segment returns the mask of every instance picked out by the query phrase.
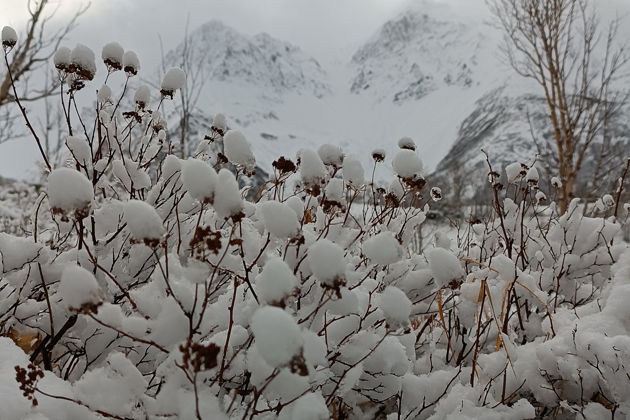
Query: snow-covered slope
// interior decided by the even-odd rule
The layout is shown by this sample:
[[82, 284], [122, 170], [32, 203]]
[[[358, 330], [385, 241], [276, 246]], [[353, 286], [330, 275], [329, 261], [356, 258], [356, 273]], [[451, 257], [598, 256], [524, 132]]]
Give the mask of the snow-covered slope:
[[358, 72], [352, 81], [351, 89], [352, 93], [365, 93], [374, 95], [385, 100], [392, 100], [397, 103], [420, 99], [441, 88], [455, 86], [467, 88], [479, 83], [477, 76], [479, 59], [483, 46], [483, 33], [464, 23], [457, 21], [449, 21], [415, 10], [410, 10], [393, 20], [386, 23], [375, 36], [362, 46], [352, 57], [352, 62]]
[[195, 64], [202, 67], [202, 72], [208, 80], [253, 85], [271, 95], [289, 92], [298, 92], [320, 97], [330, 92], [326, 73], [317, 61], [292, 44], [278, 40], [265, 33], [254, 36], [248, 36], [241, 33], [217, 20], [212, 20], [196, 29], [189, 37], [187, 45], [183, 43], [167, 54], [166, 61], [175, 64], [182, 59], [184, 48], [190, 48]]

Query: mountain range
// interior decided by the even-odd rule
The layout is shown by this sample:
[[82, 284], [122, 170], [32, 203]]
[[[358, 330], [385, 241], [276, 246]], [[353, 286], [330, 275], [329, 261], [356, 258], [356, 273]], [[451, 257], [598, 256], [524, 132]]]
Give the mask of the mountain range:
[[[230, 127], [242, 131], [251, 142], [260, 168], [269, 169], [272, 161], [281, 155], [293, 158], [299, 149], [329, 143], [336, 144], [371, 168], [370, 151], [383, 147], [392, 157], [399, 137], [408, 136], [415, 140], [427, 174], [433, 173], [445, 177], [453, 170], [486, 175], [485, 157], [480, 150], [485, 149], [498, 167], [515, 161], [533, 162], [537, 151], [529, 129], [533, 124], [544, 128], [546, 117], [538, 86], [518, 76], [501, 59], [499, 48], [501, 34], [489, 22], [489, 13], [468, 13], [450, 4], [427, 0], [419, 3], [383, 25], [345, 60], [320, 62], [296, 46], [267, 34], [247, 35], [214, 19], [193, 31], [185, 41], [166, 55], [167, 64], [178, 65], [186, 55], [193, 61], [195, 89], [200, 93], [192, 118], [191, 143], [203, 137], [214, 113], [226, 114]], [[628, 119], [615, 122], [616, 137], [628, 144]], [[377, 171], [377, 177], [384, 177], [390, 169], [386, 165]]]

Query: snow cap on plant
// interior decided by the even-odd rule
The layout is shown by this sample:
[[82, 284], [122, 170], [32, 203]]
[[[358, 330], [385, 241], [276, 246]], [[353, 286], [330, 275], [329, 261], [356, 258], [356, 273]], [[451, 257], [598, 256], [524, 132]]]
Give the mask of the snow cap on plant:
[[224, 135], [226, 131], [228, 126], [227, 123], [227, 119], [224, 114], [218, 113], [214, 115], [212, 123], [212, 129], [220, 134], [220, 135]]
[[123, 69], [127, 74], [128, 76], [132, 76], [137, 75], [140, 68], [140, 63], [139, 59], [137, 55], [134, 51], [129, 50], [124, 53], [122, 63]]
[[172, 99], [176, 90], [184, 88], [186, 81], [186, 76], [183, 70], [179, 68], [175, 67], [168, 70], [164, 76], [161, 82], [161, 93], [163, 97], [168, 97]]
[[93, 51], [88, 47], [82, 44], [78, 43], [72, 51], [71, 54], [71, 72], [77, 75], [80, 80], [93, 80], [96, 70], [95, 56]]
[[405, 149], [413, 151], [417, 150], [416, 149], [416, 145], [413, 139], [409, 137], [402, 137], [398, 142], [398, 147], [401, 149]]
[[17, 43], [18, 39], [17, 32], [12, 27], [8, 26], [3, 26], [1, 33], [1, 39], [3, 48], [7, 51], [13, 48]]
[[354, 157], [350, 156], [344, 158], [342, 172], [344, 181], [349, 185], [358, 188], [362, 186], [365, 181], [364, 176], [365, 176], [363, 167], [360, 161]]
[[133, 237], [138, 241], [143, 242], [149, 246], [156, 247], [164, 234], [165, 230], [162, 220], [153, 206], [141, 200], [129, 200], [124, 207], [124, 219]]
[[122, 66], [124, 51], [123, 47], [117, 42], [110, 42], [104, 46], [101, 53], [101, 57], [103, 61], [110, 71], [114, 71], [121, 70]]
[[56, 51], [53, 58], [54, 65], [58, 70], [63, 71], [68, 71], [72, 62], [71, 57], [71, 51], [68, 47], [60, 46]]
[[248, 172], [254, 171], [256, 163], [256, 160], [252, 151], [251, 146], [244, 135], [240, 131], [230, 130], [224, 135], [224, 153], [229, 161], [243, 168]]
[[308, 248], [308, 260], [309, 266], [314, 275], [325, 285], [332, 288], [345, 284], [345, 262], [343, 249], [338, 245], [327, 239], [320, 239]]
[[313, 189], [313, 194], [318, 196], [320, 187], [325, 181], [328, 174], [327, 170], [318, 153], [317, 153], [311, 149], [303, 149], [298, 152], [299, 168], [302, 182], [306, 186]]
[[145, 85], [140, 85], [136, 90], [134, 97], [134, 101], [139, 109], [143, 109], [149, 104], [151, 95], [149, 87]]
[[102, 301], [100, 287], [97, 281], [92, 273], [84, 268], [76, 265], [70, 265], [64, 269], [59, 286], [58, 292], [63, 300], [63, 304], [69, 309], [77, 311], [87, 311], [94, 312], [96, 308]]
[[93, 185], [82, 173], [74, 169], [61, 167], [53, 170], [48, 177], [47, 192], [49, 204], [54, 214], [61, 214], [64, 219], [71, 215], [79, 219], [87, 218], [94, 195]]
[[384, 161], [386, 157], [386, 153], [384, 149], [381, 148], [377, 148], [372, 151], [371, 155], [372, 157], [375, 162], [380, 162]]
[[324, 144], [318, 148], [318, 153], [323, 163], [336, 168], [340, 168], [343, 164], [344, 158], [344, 154], [341, 148], [338, 146], [330, 144]]
[[98, 101], [102, 104], [108, 103], [112, 103], [111, 102], [112, 91], [110, 87], [106, 85], [102, 85], [100, 89], [99, 89], [97, 93], [97, 97]]

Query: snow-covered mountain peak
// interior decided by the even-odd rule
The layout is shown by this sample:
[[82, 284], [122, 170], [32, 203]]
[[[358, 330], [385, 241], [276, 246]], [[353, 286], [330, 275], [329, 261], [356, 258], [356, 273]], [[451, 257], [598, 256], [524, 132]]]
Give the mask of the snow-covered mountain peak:
[[[330, 92], [326, 73], [315, 59], [306, 54], [298, 47], [287, 42], [281, 41], [265, 33], [251, 36], [242, 33], [218, 20], [211, 20], [198, 28], [189, 35], [187, 47], [192, 49], [196, 65], [202, 66], [202, 72], [207, 80], [232, 83], [240, 85], [250, 85], [267, 96], [276, 96], [287, 92], [300, 93], [321, 97]], [[167, 55], [167, 63], [175, 65], [179, 63], [186, 47], [183, 42]]]
[[467, 88], [481, 83], [483, 71], [480, 67], [481, 62], [486, 69], [485, 59], [490, 56], [489, 51], [493, 45], [487, 38], [487, 28], [478, 20], [458, 18], [459, 13], [453, 13], [452, 18], [447, 18], [450, 5], [431, 2], [422, 2], [422, 4], [406, 11], [383, 25], [380, 30], [353, 55], [352, 63], [357, 69], [351, 84], [351, 92], [356, 93], [375, 93], [380, 99], [397, 103], [420, 99], [432, 92], [443, 87], [456, 86]]

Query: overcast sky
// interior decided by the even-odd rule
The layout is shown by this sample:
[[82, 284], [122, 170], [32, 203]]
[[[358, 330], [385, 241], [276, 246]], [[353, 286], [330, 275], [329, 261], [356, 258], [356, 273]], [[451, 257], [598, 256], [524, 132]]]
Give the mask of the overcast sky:
[[[90, 8], [80, 19], [79, 25], [70, 37], [68, 45], [80, 41], [98, 51], [103, 44], [110, 41], [118, 41], [127, 49], [133, 49], [140, 53], [142, 61], [149, 67], [159, 61], [159, 49], [158, 34], [162, 36], [165, 49], [173, 48], [182, 38], [188, 18], [192, 29], [212, 19], [219, 19], [245, 33], [252, 34], [263, 32], [298, 45], [317, 58], [328, 58], [338, 56], [363, 41], [378, 29], [379, 25], [398, 13], [415, 0], [92, 0]], [[3, 8], [8, 1], [8, 14], [3, 10], [1, 19], [7, 18], [7, 22], [0, 22], [22, 28], [26, 15], [26, 0], [1, 0]], [[77, 8], [87, 4], [87, 0], [50, 0], [51, 5], [58, 6], [57, 21], [67, 20]]]

